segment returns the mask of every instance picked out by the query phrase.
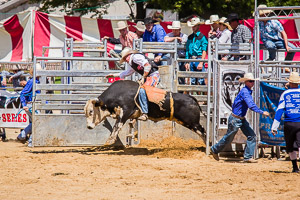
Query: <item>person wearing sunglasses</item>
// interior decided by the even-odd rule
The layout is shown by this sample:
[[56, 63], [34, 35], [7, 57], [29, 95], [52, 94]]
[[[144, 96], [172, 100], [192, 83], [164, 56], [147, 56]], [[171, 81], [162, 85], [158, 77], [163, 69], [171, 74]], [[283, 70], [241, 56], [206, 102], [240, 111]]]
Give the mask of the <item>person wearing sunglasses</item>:
[[218, 161], [219, 159], [218, 153], [224, 149], [226, 145], [231, 143], [239, 129], [241, 129], [243, 133], [247, 138], [246, 146], [244, 152], [244, 163], [254, 163], [258, 162], [253, 157], [256, 144], [256, 134], [250, 126], [249, 122], [248, 122], [245, 117], [249, 107], [253, 111], [266, 116], [269, 116], [269, 113], [267, 111], [263, 111], [259, 108], [257, 106], [254, 101], [252, 97], [252, 89], [255, 83], [254, 77], [252, 73], [246, 73], [243, 78], [239, 78], [239, 82], [245, 83], [245, 87], [243, 87], [236, 97], [232, 106], [232, 112], [228, 120], [228, 127], [227, 132], [219, 142], [211, 147], [211, 153], [214, 159]]

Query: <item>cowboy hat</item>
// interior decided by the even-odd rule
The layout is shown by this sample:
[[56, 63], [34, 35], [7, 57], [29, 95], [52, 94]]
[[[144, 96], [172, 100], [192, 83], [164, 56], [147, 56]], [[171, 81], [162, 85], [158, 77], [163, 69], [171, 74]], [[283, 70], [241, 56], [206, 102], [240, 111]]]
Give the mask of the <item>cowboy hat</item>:
[[131, 54], [139, 53], [139, 51], [135, 50], [130, 49], [132, 48], [126, 47], [122, 50], [121, 54], [121, 58], [122, 57], [120, 61], [120, 63], [126, 62], [125, 61], [127, 56]]
[[227, 18], [226, 17], [222, 17], [218, 22], [220, 24], [222, 24], [225, 25], [229, 30], [233, 30], [232, 29], [228, 22], [225, 22]]
[[[40, 63], [36, 63], [36, 67], [35, 65], [36, 69], [36, 71], [40, 71], [43, 70], [43, 69]], [[32, 77], [33, 75], [33, 69], [32, 67], [29, 71], [29, 73]]]
[[116, 30], [120, 30], [124, 29], [128, 27], [125, 21], [119, 21], [117, 24], [117, 28], [113, 28]]
[[238, 15], [239, 14], [234, 13], [230, 13], [225, 21], [226, 22], [230, 22], [234, 20], [241, 20]]
[[219, 19], [219, 16], [217, 15], [211, 15], [209, 20], [206, 20], [205, 23], [206, 25], [210, 25], [214, 23], [217, 23]]
[[239, 82], [244, 82], [252, 80], [257, 80], [259, 79], [254, 79], [254, 77], [253, 73], [248, 73], [244, 74], [244, 77], [239, 79]]
[[169, 25], [166, 27], [169, 29], [181, 29], [181, 25], [180, 21], [173, 21], [171, 26]]
[[291, 83], [293, 83], [300, 84], [300, 80], [299, 73], [297, 72], [291, 72], [289, 78], [286, 78], [287, 81]]
[[195, 17], [190, 20], [192, 21], [188, 21], [187, 24], [190, 28], [191, 27], [195, 26], [199, 24], [204, 24], [204, 20], [197, 17]]
[[143, 32], [145, 32], [146, 26], [145, 28], [144, 22], [140, 21], [139, 21], [136, 23], [137, 24], [132, 26], [135, 27], [138, 31]]
[[[273, 12], [272, 10], [259, 10], [259, 16], [264, 15], [266, 15]], [[258, 8], [267, 8], [267, 6], [263, 4], [262, 4], [257, 7]], [[255, 10], [253, 13], [253, 16], [255, 16]]]

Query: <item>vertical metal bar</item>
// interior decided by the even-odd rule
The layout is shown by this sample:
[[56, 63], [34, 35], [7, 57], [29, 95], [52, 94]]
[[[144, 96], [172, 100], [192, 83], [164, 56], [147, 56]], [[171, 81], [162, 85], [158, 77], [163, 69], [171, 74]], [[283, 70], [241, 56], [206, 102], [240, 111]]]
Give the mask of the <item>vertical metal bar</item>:
[[140, 47], [139, 52], [142, 53], [143, 53], [143, 40], [144, 39], [140, 38]]
[[210, 148], [209, 144], [210, 140], [210, 118], [211, 114], [210, 110], [211, 104], [210, 98], [211, 92], [211, 58], [211, 39], [209, 39], [208, 44], [208, 73], [207, 80], [208, 78], [207, 89], [207, 115], [206, 128], [207, 126], [206, 135], [206, 155], [209, 155], [210, 151]]
[[[34, 56], [33, 63], [33, 79], [32, 96], [32, 102], [33, 100], [32, 105], [32, 127], [35, 127], [34, 124], [35, 126], [35, 107], [36, 91], [36, 80], [35, 82], [36, 78], [36, 56]], [[36, 132], [35, 134], [34, 128], [32, 128], [32, 143], [34, 147], [34, 139]]]
[[[217, 107], [218, 103], [218, 89], [219, 84], [218, 80], [219, 64], [217, 61], [214, 61], [214, 106], [213, 123], [213, 130], [212, 145], [216, 144], [217, 133], [218, 127], [218, 120], [217, 122], [218, 116], [218, 112]], [[218, 60], [218, 50], [219, 42], [218, 40], [214, 40], [215, 45], [215, 49], [214, 53], [215, 53], [214, 59], [217, 60]]]
[[107, 55], [107, 39], [105, 39], [104, 42], [104, 56], [106, 59]]
[[[258, 16], [259, 18], [257, 7], [257, 0], [255, 0], [255, 29], [254, 27], [255, 33], [255, 52], [254, 71], [254, 76], [256, 77], [260, 77], [259, 64], [260, 57], [259, 46], [259, 25]], [[258, 143], [260, 142], [259, 125], [258, 127], [259, 119], [258, 121], [259, 115], [260, 114], [254, 113], [254, 120], [253, 127], [256, 134], [257, 134], [256, 147], [254, 154], [254, 157], [257, 158], [258, 156]], [[254, 93], [255, 101], [256, 105], [259, 105], [259, 84], [255, 84], [255, 89]], [[251, 64], [253, 61], [254, 60], [251, 60]]]

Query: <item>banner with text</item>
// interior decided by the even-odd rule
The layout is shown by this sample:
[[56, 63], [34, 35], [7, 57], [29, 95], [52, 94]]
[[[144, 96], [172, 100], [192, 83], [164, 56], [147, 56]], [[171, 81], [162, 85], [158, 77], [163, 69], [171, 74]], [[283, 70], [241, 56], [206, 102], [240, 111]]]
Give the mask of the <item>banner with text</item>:
[[25, 128], [28, 126], [29, 122], [29, 118], [23, 109], [20, 113], [19, 110], [20, 109], [1, 109], [0, 120], [0, 127], [3, 128]]
[[285, 90], [285, 88], [282, 88], [271, 85], [267, 83], [261, 82], [260, 83], [260, 107], [263, 111], [267, 111], [270, 113], [270, 117], [265, 117], [267, 116], [260, 115], [259, 126], [260, 135], [262, 144], [281, 146], [285, 146], [284, 134], [283, 129], [283, 125], [284, 121], [282, 119], [280, 125], [281, 126], [279, 126], [277, 135], [275, 137], [271, 132], [271, 128], [275, 114], [279, 101], [281, 95]]

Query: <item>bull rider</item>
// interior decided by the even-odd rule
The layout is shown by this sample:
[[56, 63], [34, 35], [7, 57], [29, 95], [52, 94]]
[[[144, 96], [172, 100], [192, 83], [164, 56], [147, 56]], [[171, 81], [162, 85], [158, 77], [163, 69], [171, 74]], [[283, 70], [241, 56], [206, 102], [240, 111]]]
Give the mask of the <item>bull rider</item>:
[[[124, 48], [124, 49], [121, 53], [122, 59], [121, 57], [120, 63], [124, 62], [128, 63], [128, 69], [122, 72], [107, 75], [106, 78], [111, 77], [119, 77], [122, 79], [133, 74], [135, 72], [136, 72], [143, 76], [143, 77], [142, 81], [143, 85], [155, 87], [157, 86], [160, 80], [160, 76], [158, 71], [158, 67], [154, 62], [149, 60], [145, 55], [135, 50], [133, 50], [129, 48]], [[138, 119], [144, 121], [148, 120], [148, 101], [145, 89], [141, 88], [140, 88], [138, 97], [141, 108], [142, 114]]]

